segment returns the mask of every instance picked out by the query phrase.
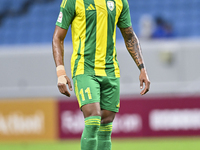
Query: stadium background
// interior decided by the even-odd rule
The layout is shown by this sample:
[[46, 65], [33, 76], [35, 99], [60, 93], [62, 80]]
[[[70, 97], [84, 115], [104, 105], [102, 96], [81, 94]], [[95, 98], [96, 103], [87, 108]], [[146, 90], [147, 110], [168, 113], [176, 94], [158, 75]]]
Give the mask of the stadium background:
[[[113, 148], [116, 149], [125, 144], [128, 148], [120, 148], [123, 149], [144, 149], [149, 146], [158, 148], [162, 147], [173, 149], [188, 149], [192, 147], [196, 150], [200, 145], [198, 142], [200, 133], [200, 71], [198, 67], [200, 63], [200, 42], [200, 0], [161, 0], [128, 0], [129, 2], [133, 27], [140, 40], [146, 64], [151, 82], [151, 88], [149, 93], [141, 98], [140, 93], [138, 76], [139, 71], [126, 50], [122, 37], [118, 29], [117, 32], [117, 46], [118, 58], [121, 70], [121, 108], [114, 123], [113, 134], [114, 141]], [[84, 126], [83, 119], [73, 92], [71, 98], [67, 98], [61, 95], [56, 86], [56, 76], [55, 67], [52, 54], [51, 42], [56, 20], [59, 13], [59, 6], [62, 0], [0, 0], [0, 7], [0, 105], [0, 135], [1, 147], [6, 150], [17, 149], [57, 149], [57, 147], [70, 150], [69, 146], [77, 146], [77, 139], [79, 139]], [[161, 17], [171, 24], [173, 29], [173, 37], [159, 38], [148, 38], [155, 26], [154, 21], [156, 17]], [[71, 37], [70, 29], [65, 40], [65, 65], [68, 75], [70, 75], [70, 56], [72, 52]], [[53, 142], [44, 142], [35, 144], [36, 141], [55, 141]], [[23, 143], [22, 145], [12, 144], [17, 142]], [[119, 138], [124, 139], [120, 143]]]

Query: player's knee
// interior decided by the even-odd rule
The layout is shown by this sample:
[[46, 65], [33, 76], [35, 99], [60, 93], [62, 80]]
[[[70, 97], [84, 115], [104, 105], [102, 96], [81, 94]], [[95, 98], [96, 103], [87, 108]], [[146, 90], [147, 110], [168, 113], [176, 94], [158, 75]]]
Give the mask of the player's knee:
[[101, 115], [100, 111], [94, 111], [90, 112], [91, 111], [87, 112], [84, 112], [84, 118], [90, 117], [93, 116], [101, 116]]
[[92, 116], [101, 116], [101, 115], [100, 111], [96, 111], [92, 112], [89, 114], [87, 115]]
[[116, 112], [114, 112], [106, 110], [102, 110], [101, 115], [101, 123], [103, 124], [107, 124], [108, 123], [113, 122], [114, 118], [115, 118]]
[[108, 116], [101, 119], [101, 124], [106, 124], [110, 123], [114, 121], [114, 116]]
[[82, 110], [84, 115], [84, 118], [92, 116], [101, 116], [101, 112], [99, 103], [93, 103], [89, 104], [82, 106]]

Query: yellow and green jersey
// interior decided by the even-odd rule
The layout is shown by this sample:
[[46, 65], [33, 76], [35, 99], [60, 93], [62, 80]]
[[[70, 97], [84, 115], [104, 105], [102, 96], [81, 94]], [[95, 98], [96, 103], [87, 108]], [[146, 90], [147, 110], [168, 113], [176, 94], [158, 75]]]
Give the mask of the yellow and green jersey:
[[60, 13], [56, 23], [56, 25], [64, 29], [68, 29], [71, 23], [72, 40], [73, 44], [73, 52], [71, 60], [71, 69], [72, 77], [82, 74], [86, 74], [100, 76], [107, 76], [120, 77], [119, 65], [116, 56], [117, 58], [115, 43], [116, 45], [116, 25], [120, 28], [126, 28], [131, 26], [131, 21], [130, 17], [129, 6], [127, 0], [63, 0], [60, 7]]

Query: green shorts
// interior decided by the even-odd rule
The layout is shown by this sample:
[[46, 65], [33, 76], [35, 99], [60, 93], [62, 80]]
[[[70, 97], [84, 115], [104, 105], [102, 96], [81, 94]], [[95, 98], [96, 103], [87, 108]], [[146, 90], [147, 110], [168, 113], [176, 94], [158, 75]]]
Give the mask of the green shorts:
[[84, 105], [91, 103], [94, 103], [99, 102], [100, 104], [101, 109], [109, 110], [110, 111], [117, 112], [119, 111], [120, 95], [120, 79], [115, 77], [99, 76], [90, 75], [82, 74], [84, 75], [79, 75], [74, 77], [73, 80], [74, 86], [74, 90], [79, 103], [80, 108]]

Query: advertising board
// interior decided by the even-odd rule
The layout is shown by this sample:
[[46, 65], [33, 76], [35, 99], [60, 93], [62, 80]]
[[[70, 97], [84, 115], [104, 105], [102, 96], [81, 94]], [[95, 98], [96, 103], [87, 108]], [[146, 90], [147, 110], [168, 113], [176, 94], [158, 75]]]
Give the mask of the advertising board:
[[[141, 137], [164, 136], [193, 136], [200, 135], [200, 97], [159, 97], [149, 98], [151, 97], [143, 98], [134, 98], [131, 97], [127, 98], [121, 98], [121, 105], [119, 113], [117, 113], [115, 119], [113, 123], [113, 128], [112, 137]], [[59, 136], [61, 139], [70, 138], [80, 138], [82, 132], [84, 128], [84, 119], [82, 113], [79, 108], [76, 100], [69, 101], [65, 101], [61, 100], [58, 105], [59, 114]]]
[[37, 98], [27, 99], [23, 98], [25, 99], [16, 99], [8, 100], [10, 99], [1, 100], [0, 103], [0, 140], [42, 140], [48, 140], [57, 138], [57, 106], [56, 101], [50, 98], [44, 99]]

